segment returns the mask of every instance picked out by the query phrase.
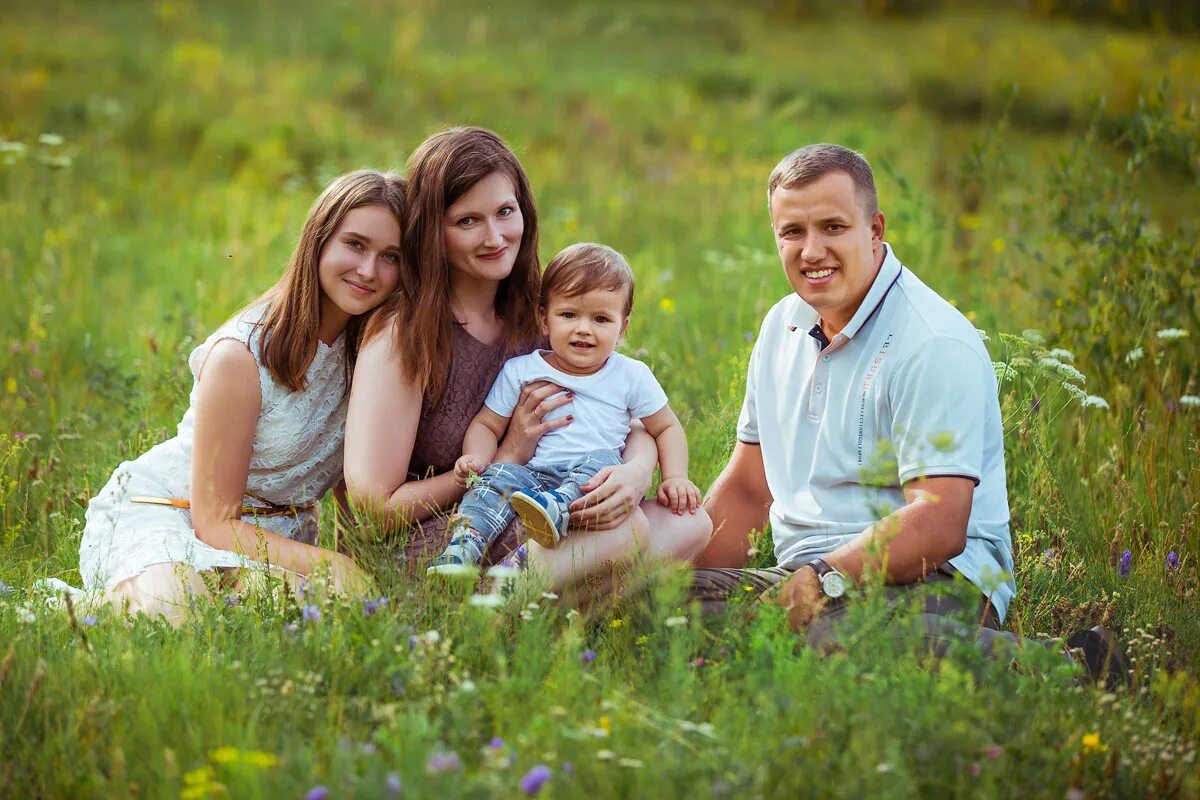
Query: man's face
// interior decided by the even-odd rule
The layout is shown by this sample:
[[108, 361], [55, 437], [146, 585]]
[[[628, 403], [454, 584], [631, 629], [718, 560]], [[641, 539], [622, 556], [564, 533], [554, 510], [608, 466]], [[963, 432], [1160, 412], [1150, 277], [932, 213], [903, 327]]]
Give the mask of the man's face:
[[880, 266], [885, 222], [883, 213], [866, 216], [850, 175], [834, 171], [798, 189], [777, 188], [770, 197], [772, 225], [779, 254], [787, 277], [795, 292], [819, 313], [826, 334], [832, 336], [845, 327], [863, 301]]

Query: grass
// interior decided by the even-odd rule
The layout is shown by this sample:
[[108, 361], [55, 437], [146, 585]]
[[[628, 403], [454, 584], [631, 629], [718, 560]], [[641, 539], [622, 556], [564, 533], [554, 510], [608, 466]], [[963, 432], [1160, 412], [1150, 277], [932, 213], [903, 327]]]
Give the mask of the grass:
[[[339, 796], [390, 797], [397, 779], [407, 795], [511, 795], [535, 765], [551, 768], [546, 795], [879, 796], [1200, 796], [1194, 743], [1200, 736], [1200, 624], [1196, 619], [1200, 410], [1195, 408], [1200, 342], [1195, 39], [960, 10], [911, 18], [807, 15], [766, 4], [554, 4], [517, 0], [500, 5], [379, 4], [51, 3], [6, 9], [0, 48], [0, 281], [0, 486], [0, 581], [17, 588], [0, 608], [0, 794], [19, 796], [300, 796], [322, 784]], [[864, 149], [875, 163], [891, 241], [903, 261], [989, 333], [993, 358], [1008, 365], [1002, 387], [1018, 590], [1006, 627], [1044, 637], [1103, 622], [1119, 630], [1137, 667], [1134, 687], [1115, 696], [1079, 688], [1054, 659], [1029, 650], [1014, 669], [962, 648], [937, 665], [887, 634], [876, 598], [863, 599], [853, 643], [829, 658], [801, 648], [772, 611], [744, 604], [724, 623], [694, 620], [674, 575], [654, 579], [637, 602], [579, 612], [529, 586], [495, 612], [468, 604], [471, 588], [410, 579], [379, 544], [361, 546], [389, 603], [288, 598], [266, 591], [202, 601], [182, 630], [142, 619], [64, 617], [26, 594], [35, 578], [57, 576], [76, 584], [83, 508], [117, 464], [169, 436], [187, 401], [189, 349], [278, 275], [314, 192], [333, 174], [362, 165], [397, 167], [425, 135], [454, 122], [496, 128], [518, 149], [538, 196], [544, 258], [573, 240], [601, 240], [627, 253], [640, 281], [627, 347], [650, 363], [686, 422], [697, 484], [711, 483], [730, 449], [750, 344], [765, 310], [788, 290], [769, 240], [762, 185], [774, 161], [799, 143], [830, 139]], [[1041, 361], [1056, 348], [1086, 379]], [[1107, 402], [1108, 409], [1084, 406], [1063, 381]]]

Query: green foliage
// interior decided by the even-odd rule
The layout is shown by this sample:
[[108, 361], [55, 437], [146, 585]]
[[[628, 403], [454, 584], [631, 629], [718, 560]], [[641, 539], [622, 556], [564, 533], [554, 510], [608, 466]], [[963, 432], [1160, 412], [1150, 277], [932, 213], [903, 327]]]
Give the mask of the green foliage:
[[[828, 17], [806, 4], [635, 3], [386, 4], [82, 3], [65, 1], [8, 8], [0, 40], [0, 212], [0, 370], [0, 579], [18, 592], [0, 600], [0, 794], [22, 796], [300, 796], [319, 783], [346, 795], [390, 797], [393, 772], [410, 795], [511, 795], [529, 768], [549, 765], [552, 795], [875, 796], [1196, 796], [1197, 709], [1200, 440], [1196, 102], [1200, 63], [1190, 39], [969, 10], [901, 17], [886, 2]], [[697, 620], [676, 574], [633, 570], [631, 600], [578, 610], [528, 584], [473, 605], [474, 586], [413, 579], [382, 547], [356, 544], [389, 602], [298, 598], [266, 587], [203, 599], [181, 630], [148, 620], [49, 609], [26, 588], [47, 575], [76, 582], [83, 509], [117, 464], [171, 435], [191, 385], [185, 357], [200, 339], [278, 276], [311, 199], [329, 176], [363, 165], [397, 166], [425, 135], [450, 123], [484, 123], [512, 141], [536, 186], [544, 257], [573, 240], [603, 240], [627, 253], [638, 277], [638, 302], [625, 346], [653, 366], [688, 429], [694, 480], [709, 485], [731, 449], [750, 347], [765, 311], [789, 290], [773, 251], [764, 208], [764, 179], [779, 156], [802, 142], [834, 139], [865, 150], [875, 163], [891, 243], [905, 262], [988, 333], [1000, 378], [1018, 589], [1006, 626], [1026, 635], [1059, 635], [1101, 622], [1120, 630], [1136, 666], [1134, 687], [1113, 697], [1077, 687], [1054, 653], [1029, 647], [1014, 670], [964, 645], [936, 664], [894, 627], [871, 586], [851, 619], [852, 639], [830, 657], [799, 647], [776, 611], [744, 598], [724, 623]], [[755, 563], [771, 563], [769, 534], [756, 545]]]

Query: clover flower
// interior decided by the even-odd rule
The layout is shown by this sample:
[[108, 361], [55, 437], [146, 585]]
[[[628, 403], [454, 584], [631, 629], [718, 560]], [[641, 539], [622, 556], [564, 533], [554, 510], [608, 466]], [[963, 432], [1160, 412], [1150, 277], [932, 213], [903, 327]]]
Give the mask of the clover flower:
[[549, 780], [551, 776], [551, 772], [548, 766], [544, 765], [538, 765], [529, 770], [521, 779], [519, 784], [521, 791], [528, 795], [534, 795], [538, 794]]
[[1122, 553], [1118, 566], [1118, 573], [1120, 577], [1126, 577], [1130, 574], [1132, 558], [1131, 550], [1125, 549]]

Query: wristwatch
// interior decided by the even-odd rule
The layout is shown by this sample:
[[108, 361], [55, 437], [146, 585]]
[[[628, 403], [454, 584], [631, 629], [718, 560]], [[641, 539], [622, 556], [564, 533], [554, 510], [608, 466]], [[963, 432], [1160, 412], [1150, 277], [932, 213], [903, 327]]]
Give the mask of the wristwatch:
[[817, 574], [822, 593], [830, 599], [838, 599], [846, 593], [846, 580], [843, 574], [820, 558], [816, 558], [808, 564]]

